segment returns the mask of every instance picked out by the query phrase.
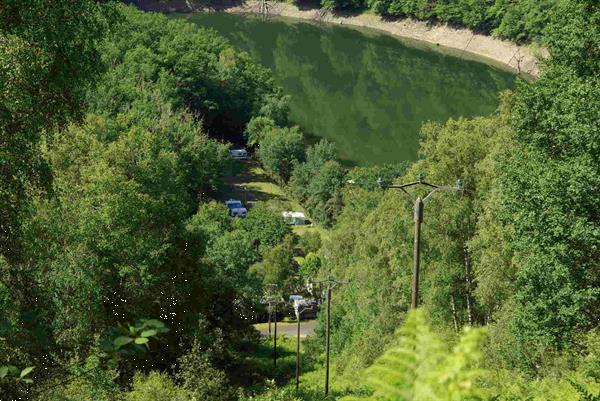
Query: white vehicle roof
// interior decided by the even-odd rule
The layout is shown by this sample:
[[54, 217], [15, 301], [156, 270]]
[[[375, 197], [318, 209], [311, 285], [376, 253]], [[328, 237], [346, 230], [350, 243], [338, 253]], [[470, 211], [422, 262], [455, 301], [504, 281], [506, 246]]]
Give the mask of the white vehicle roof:
[[282, 213], [283, 217], [292, 218], [305, 218], [305, 217], [304, 213], [301, 212], [285, 211], [283, 212]]

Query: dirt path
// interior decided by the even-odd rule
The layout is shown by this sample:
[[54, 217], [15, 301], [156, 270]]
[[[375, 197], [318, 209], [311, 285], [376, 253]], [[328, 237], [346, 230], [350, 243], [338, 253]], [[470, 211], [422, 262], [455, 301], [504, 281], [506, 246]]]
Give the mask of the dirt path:
[[[413, 44], [445, 52], [460, 57], [474, 59], [504, 68], [521, 74], [537, 77], [540, 72], [540, 63], [537, 57], [545, 57], [545, 50], [537, 50], [530, 46], [522, 46], [486, 35], [477, 34], [466, 28], [455, 28], [441, 24], [434, 25], [410, 19], [384, 20], [379, 16], [367, 13], [355, 15], [335, 15], [316, 8], [301, 9], [291, 3], [269, 2], [268, 7], [269, 16], [278, 16], [364, 28], [379, 30], [409, 41], [418, 42]], [[213, 3], [209, 4], [196, 0], [172, 0], [167, 2], [159, 0], [129, 0], [140, 8], [147, 11], [172, 12], [202, 12], [221, 11], [233, 13], [261, 13], [261, 2], [254, 0]]]

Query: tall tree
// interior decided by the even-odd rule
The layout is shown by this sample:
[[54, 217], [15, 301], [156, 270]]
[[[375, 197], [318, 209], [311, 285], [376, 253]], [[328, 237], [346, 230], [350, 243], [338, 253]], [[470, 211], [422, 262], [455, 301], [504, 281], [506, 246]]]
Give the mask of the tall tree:
[[569, 1], [561, 6], [549, 31], [549, 49], [551, 56], [546, 69], [540, 79], [532, 83], [522, 83], [519, 88], [515, 109], [515, 119], [518, 147], [504, 163], [501, 181], [505, 222], [513, 225], [515, 232], [513, 247], [517, 266], [515, 332], [525, 348], [554, 346], [561, 348], [568, 344], [577, 330], [589, 329], [598, 325], [597, 312], [600, 308], [600, 228], [598, 224], [600, 175], [600, 7], [596, 1]]
[[5, 0], [0, 5], [0, 253], [10, 260], [18, 259], [19, 247], [19, 217], [29, 186], [46, 186], [50, 180], [48, 169], [40, 154], [38, 146], [43, 133], [62, 125], [80, 113], [84, 94], [88, 86], [102, 69], [97, 45], [114, 19], [109, 7], [92, 0], [75, 1], [65, 0], [49, 0], [35, 1]]

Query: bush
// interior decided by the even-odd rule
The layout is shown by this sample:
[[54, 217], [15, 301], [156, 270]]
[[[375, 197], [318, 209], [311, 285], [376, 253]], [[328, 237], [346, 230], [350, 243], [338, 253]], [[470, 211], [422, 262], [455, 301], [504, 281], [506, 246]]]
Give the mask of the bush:
[[194, 400], [219, 401], [228, 401], [237, 399], [237, 392], [235, 388], [232, 388], [226, 375], [224, 372], [214, 367], [205, 351], [203, 351], [199, 342], [195, 341], [189, 353], [183, 356], [179, 360], [179, 370], [176, 377], [182, 383], [182, 387], [191, 395]]
[[146, 376], [138, 373], [134, 378], [133, 388], [130, 392], [126, 393], [124, 397], [125, 401], [190, 401], [195, 400], [189, 392], [182, 388], [177, 387], [167, 374], [153, 371]]
[[300, 272], [302, 277], [308, 279], [314, 279], [318, 274], [320, 270], [322, 263], [321, 258], [317, 254], [313, 253], [308, 253], [305, 258], [301, 264], [300, 268]]
[[252, 234], [259, 247], [262, 252], [267, 248], [281, 242], [291, 231], [290, 227], [286, 223], [281, 214], [271, 209], [264, 203], [259, 203], [249, 211], [247, 217], [240, 222], [240, 227], [247, 232]]
[[252, 271], [258, 274], [262, 278], [264, 285], [276, 284], [280, 290], [284, 292], [293, 285], [293, 281], [297, 268], [297, 264], [294, 258], [294, 251], [292, 237], [288, 236], [284, 242], [269, 249], [264, 257], [263, 261], [252, 267]]
[[273, 120], [267, 117], [262, 116], [258, 116], [252, 118], [247, 125], [244, 134], [246, 139], [249, 146], [254, 146], [258, 145], [264, 136], [269, 132], [275, 129], [277, 125]]
[[299, 243], [300, 248], [301, 247], [305, 254], [313, 253], [318, 251], [322, 245], [321, 236], [318, 231], [308, 231], [300, 237]]
[[308, 149], [305, 163], [298, 164], [294, 171], [289, 185], [294, 194], [307, 210], [311, 218], [327, 227], [333, 223], [342, 206], [341, 192], [346, 174], [345, 170], [335, 159], [336, 154], [334, 145], [327, 141], [323, 140]]
[[280, 182], [287, 183], [292, 173], [293, 166], [298, 163], [304, 161], [305, 156], [304, 151], [304, 138], [297, 126], [292, 128], [276, 128], [264, 134], [259, 143], [259, 147], [257, 154], [263, 166], [268, 173]]

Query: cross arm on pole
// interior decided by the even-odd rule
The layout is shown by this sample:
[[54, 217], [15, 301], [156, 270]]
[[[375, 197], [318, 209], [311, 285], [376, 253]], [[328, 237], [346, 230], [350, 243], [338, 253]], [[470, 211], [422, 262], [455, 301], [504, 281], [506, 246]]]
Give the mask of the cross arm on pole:
[[432, 197], [434, 193], [439, 192], [459, 192], [463, 191], [462, 187], [458, 185], [456, 186], [438, 186], [436, 187], [431, 191], [423, 198], [422, 202], [425, 203]]

